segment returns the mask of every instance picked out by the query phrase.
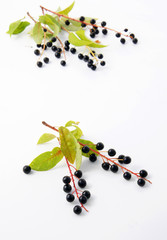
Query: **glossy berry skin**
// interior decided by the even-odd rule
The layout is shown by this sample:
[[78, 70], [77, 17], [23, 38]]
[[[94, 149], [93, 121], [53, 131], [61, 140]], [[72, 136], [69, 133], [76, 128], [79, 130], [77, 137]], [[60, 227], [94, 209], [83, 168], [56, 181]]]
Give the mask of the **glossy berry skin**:
[[60, 58], [61, 56], [62, 55], [58, 52], [56, 52], [55, 55], [56, 58]]
[[81, 24], [82, 28], [85, 28], [87, 26], [85, 25], [87, 24], [83, 23]]
[[82, 147], [82, 151], [83, 153], [87, 153], [91, 150], [90, 149], [89, 147], [85, 145], [85, 146]]
[[102, 150], [104, 148], [104, 144], [102, 142], [98, 142], [96, 145], [96, 149], [98, 150]]
[[95, 33], [91, 33], [90, 36], [91, 38], [95, 38]]
[[69, 193], [72, 189], [71, 185], [69, 184], [65, 184], [63, 188], [64, 192]]
[[94, 50], [89, 54], [93, 57], [95, 54], [96, 56], [96, 52]]
[[134, 39], [135, 37], [136, 36], [132, 33], [133, 34], [130, 34], [131, 39]]
[[126, 28], [125, 27], [124, 32], [128, 32], [128, 29]]
[[97, 29], [96, 28], [95, 34], [98, 35], [99, 34], [99, 30]]
[[61, 48], [57, 48], [57, 52], [61, 53], [62, 51], [62, 49]]
[[122, 44], [125, 44], [126, 40], [123, 38], [121, 38], [120, 41]]
[[66, 20], [65, 23], [68, 27], [70, 24], [69, 20]]
[[112, 157], [116, 155], [116, 151], [113, 149], [109, 149], [108, 151], [108, 155]]
[[102, 168], [105, 170], [109, 170], [110, 164], [108, 162], [104, 162], [103, 164], [102, 162]]
[[126, 180], [130, 180], [131, 178], [131, 174], [129, 172], [125, 172], [123, 175], [123, 176]]
[[76, 53], [76, 49], [75, 48], [71, 48], [70, 51], [73, 55], [74, 54]]
[[78, 205], [77, 205], [73, 208], [73, 212], [78, 215], [82, 212], [82, 208]]
[[101, 61], [100, 64], [101, 66], [105, 66], [106, 64], [106, 62], [105, 61]]
[[67, 184], [71, 182], [71, 178], [68, 176], [64, 176], [62, 180], [63, 182], [63, 183]]
[[125, 156], [123, 159], [123, 163], [126, 164], [132, 163], [131, 162], [131, 158], [129, 156]]
[[118, 39], [121, 35], [120, 33], [116, 33], [115, 35]]
[[108, 32], [107, 29], [103, 29], [102, 32], [104, 35], [107, 35]]
[[99, 54], [98, 57], [99, 59], [103, 59], [103, 54]]
[[82, 195], [79, 197], [79, 202], [83, 204], [86, 204], [87, 200], [86, 196]]
[[85, 62], [88, 62], [89, 58], [88, 54], [87, 56], [86, 54], [83, 59]]
[[123, 155], [119, 155], [118, 159], [121, 159], [117, 161], [120, 163], [123, 164], [124, 163], [123, 160], [125, 156]]
[[31, 167], [27, 165], [26, 164], [23, 168], [23, 172], [26, 174], [29, 174], [31, 171]]
[[51, 48], [53, 52], [56, 52], [57, 50], [57, 48], [54, 44]]
[[70, 47], [65, 45], [64, 49], [67, 51], [69, 51], [70, 48], [68, 48]]
[[47, 48], [47, 46], [43, 44], [41, 47], [42, 47], [42, 49], [46, 50]]
[[37, 44], [37, 47], [40, 48], [41, 46], [41, 44]]
[[78, 57], [81, 61], [84, 57], [82, 53], [79, 53], [78, 56]]
[[114, 164], [110, 166], [110, 170], [114, 173], [118, 172], [118, 166], [115, 164]]
[[97, 23], [96, 22], [96, 20], [95, 19], [91, 19], [90, 23], [93, 24]]
[[63, 60], [59, 63], [63, 66], [66, 66], [66, 61]]
[[145, 185], [145, 180], [141, 178], [142, 179], [138, 179], [137, 184], [142, 187]]
[[78, 170], [74, 172], [74, 174], [77, 178], [81, 178], [82, 176], [82, 171], [80, 170]]
[[34, 52], [35, 55], [39, 56], [40, 54], [40, 52], [37, 48]]
[[146, 170], [140, 170], [139, 175], [143, 178], [147, 177], [148, 174]]
[[41, 63], [43, 62], [39, 61], [38, 60], [37, 65], [40, 69], [41, 68], [43, 64]]
[[56, 37], [54, 37], [50, 40], [53, 42], [56, 42], [57, 38], [56, 40]]
[[79, 179], [78, 184], [80, 188], [84, 188], [86, 185], [87, 184], [85, 179]]
[[102, 21], [101, 24], [102, 27], [105, 27], [107, 23], [104, 21]]
[[91, 59], [89, 59], [88, 64], [92, 64], [91, 65], [93, 64], [93, 60]]
[[138, 40], [139, 39], [135, 38], [131, 41], [135, 44], [137, 44]]
[[97, 160], [97, 156], [93, 153], [89, 156], [89, 160], [92, 162], [95, 162]]
[[49, 59], [50, 58], [46, 57], [42, 60], [47, 64], [49, 63]]
[[45, 28], [42, 30], [45, 32], [47, 32], [47, 29]]
[[67, 39], [64, 44], [67, 46], [71, 45], [70, 44], [70, 43]]
[[73, 202], [75, 198], [76, 197], [72, 194], [67, 194], [66, 199], [68, 202]]
[[91, 195], [89, 191], [87, 190], [86, 190], [81, 194], [84, 196], [88, 199], [92, 196]]
[[92, 63], [87, 62], [89, 63], [87, 64], [88, 68], [91, 68], [92, 67]]
[[47, 47], [52, 47], [52, 42], [47, 42], [46, 46], [47, 44]]
[[78, 19], [81, 21], [85, 21], [85, 17], [83, 16], [82, 16]]
[[94, 72], [95, 71], [97, 67], [95, 66], [97, 65], [92, 65], [91, 68]]

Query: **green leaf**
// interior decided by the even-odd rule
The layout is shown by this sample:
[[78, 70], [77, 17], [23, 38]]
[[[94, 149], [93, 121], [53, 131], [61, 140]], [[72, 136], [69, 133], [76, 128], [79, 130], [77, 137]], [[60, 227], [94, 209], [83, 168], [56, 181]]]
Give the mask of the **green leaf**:
[[37, 44], [41, 44], [42, 41], [44, 37], [44, 33], [40, 22], [39, 22], [35, 23], [35, 24], [32, 31], [32, 36], [34, 40]]
[[69, 31], [75, 32], [76, 31], [81, 30], [81, 26], [76, 26], [72, 24], [71, 24], [68, 26], [64, 24], [62, 24], [62, 27]]
[[89, 46], [89, 47], [98, 48], [103, 48], [108, 46], [106, 45], [99, 44], [94, 42], [95, 43], [91, 43]]
[[69, 121], [65, 124], [65, 128], [66, 127], [74, 126], [79, 124], [79, 122], [76, 122], [71, 120]]
[[[82, 139], [78, 139], [78, 142], [83, 144], [96, 151], [97, 151], [96, 146], [94, 143], [88, 140]], [[90, 150], [89, 153], [83, 153], [82, 151], [82, 155], [86, 157], [87, 157], [91, 156], [89, 155], [93, 153], [96, 155], [98, 155], [98, 154]], [[82, 146], [81, 147], [82, 149]]]
[[52, 35], [57, 36], [61, 29], [61, 27], [58, 21], [52, 16], [48, 14], [40, 16], [39, 17], [39, 21], [44, 24], [48, 25], [51, 30], [53, 30], [54, 34]]
[[69, 162], [73, 164], [75, 162], [77, 149], [78, 148], [77, 144], [77, 140], [76, 139], [70, 131], [65, 127], [61, 126], [62, 127], [59, 127], [60, 140], [61, 146], [61, 150], [64, 155]]
[[79, 30], [81, 31], [77, 31], [76, 33], [78, 37], [82, 40], [89, 41], [87, 42], [93, 43], [93, 41], [92, 41], [88, 38], [86, 37], [85, 32], [84, 30]]
[[40, 171], [46, 171], [51, 169], [55, 166], [62, 160], [63, 156], [63, 155], [60, 148], [59, 147], [55, 147], [52, 151], [45, 152], [41, 154], [37, 157], [31, 162], [30, 166], [33, 170]]
[[77, 143], [76, 154], [76, 169], [79, 170], [82, 162], [82, 151], [81, 151], [79, 143]]
[[82, 130], [77, 126], [79, 123], [79, 122], [72, 121], [68, 121], [65, 125], [65, 127], [75, 127], [75, 129], [70, 132], [74, 135], [74, 137], [77, 139], [79, 139], [83, 134]]
[[11, 35], [9, 36], [13, 35], [18, 34], [24, 31], [27, 26], [31, 24], [30, 23], [26, 21], [22, 21], [22, 19], [19, 20], [10, 24], [9, 29], [7, 33]]
[[52, 140], [52, 139], [56, 138], [56, 136], [52, 134], [48, 133], [44, 133], [39, 139], [37, 143], [38, 144], [42, 144]]
[[77, 46], [86, 46], [90, 44], [90, 42], [89, 41], [85, 41], [80, 39], [73, 33], [69, 33], [69, 41], [72, 45]]
[[75, 2], [75, 0], [70, 6], [65, 9], [61, 11], [59, 11], [59, 14], [65, 15], [69, 15], [67, 14], [73, 9]]

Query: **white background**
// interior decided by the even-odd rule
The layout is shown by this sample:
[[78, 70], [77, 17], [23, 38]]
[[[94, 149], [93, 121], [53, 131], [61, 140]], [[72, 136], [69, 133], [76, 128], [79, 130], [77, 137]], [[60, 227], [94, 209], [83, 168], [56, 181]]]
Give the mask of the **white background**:
[[[167, 40], [166, 27], [166, 1], [144, 0], [119, 0], [115, 1], [101, 0], [77, 0], [71, 16], [77, 17], [81, 15], [97, 17], [101, 20], [106, 20], [109, 26], [121, 30], [126, 27], [138, 37], [140, 43], [136, 46], [129, 41], [123, 46], [112, 32], [106, 37], [102, 36], [102, 42], [109, 44], [108, 48], [98, 51], [104, 53], [107, 64], [105, 68], [100, 68], [95, 72], [88, 69], [85, 64], [69, 53], [67, 55], [68, 60], [66, 68], [61, 67], [58, 61], [51, 54], [51, 64], [41, 69], [36, 67], [36, 57], [33, 53], [35, 44], [25, 34], [11, 38], [6, 33], [9, 24], [25, 16], [28, 10], [36, 18], [40, 13], [39, 4], [54, 10], [60, 5], [64, 8], [70, 4], [71, 0], [63, 1], [42, 1], [36, 0], [28, 1], [14, 0], [16, 1], [6, 0], [1, 3], [0, 26], [0, 66], [1, 70], [0, 91], [0, 139], [1, 143], [0, 172], [0, 239], [5, 240], [17, 239], [21, 240], [86, 239], [124, 240], [128, 239], [166, 239], [167, 194], [166, 189], [167, 171], [166, 147], [167, 121], [166, 106], [167, 102], [166, 91], [167, 87], [166, 70], [166, 45]], [[66, 203], [65, 194], [62, 190], [62, 177], [68, 173], [68, 169], [63, 161], [53, 170], [46, 172], [35, 172], [29, 175], [23, 174], [22, 167], [31, 162], [34, 157], [43, 152], [52, 149], [57, 142], [53, 142], [44, 146], [35, 146], [40, 134], [51, 131], [40, 123], [44, 120], [56, 126], [62, 125], [69, 120], [79, 121], [86, 138], [96, 142], [101, 141], [105, 143], [106, 149], [113, 146], [119, 154], [130, 155], [133, 160], [128, 168], [138, 171], [143, 168], [149, 171], [149, 178], [154, 183], [143, 188], [137, 186], [135, 177], [129, 182], [123, 179], [121, 171], [117, 174], [103, 171], [100, 159], [92, 165], [87, 159], [83, 159], [82, 169], [88, 184], [87, 189], [91, 191], [92, 197], [87, 206], [90, 212], [77, 216], [72, 213], [73, 204]]]

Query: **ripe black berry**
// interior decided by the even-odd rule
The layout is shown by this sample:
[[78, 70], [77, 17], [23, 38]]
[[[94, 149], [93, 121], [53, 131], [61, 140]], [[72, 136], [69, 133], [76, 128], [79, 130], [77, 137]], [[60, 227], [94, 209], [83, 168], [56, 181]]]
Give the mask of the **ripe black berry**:
[[100, 62], [101, 66], [105, 66], [106, 62], [104, 61], [102, 61]]
[[80, 170], [78, 170], [74, 172], [74, 175], [79, 178], [83, 177], [82, 176], [82, 171]]
[[69, 51], [70, 47], [69, 49], [69, 46], [66, 46], [63, 48], [67, 51]]
[[95, 54], [96, 56], [96, 52], [94, 50], [90, 52], [90, 54], [93, 58]]
[[92, 63], [87, 62], [89, 63], [87, 64], [88, 68], [91, 68], [92, 67]]
[[96, 149], [98, 150], [102, 150], [104, 148], [104, 144], [102, 142], [98, 142], [96, 145]]
[[135, 38], [131, 41], [135, 44], [137, 44], [138, 40], [139, 39]]
[[37, 44], [37, 47], [40, 48], [41, 46], [41, 44]]
[[54, 45], [51, 47], [52, 51], [56, 52], [57, 51], [57, 47]]
[[118, 170], [118, 166], [116, 164], [112, 164], [114, 165], [111, 165], [110, 170], [114, 173], [116, 173]]
[[96, 22], [96, 20], [95, 19], [91, 19], [90, 22], [91, 24], [95, 24]]
[[46, 46], [47, 44], [47, 47], [52, 47], [52, 42], [47, 42]]
[[88, 62], [89, 58], [88, 54], [87, 56], [86, 54], [83, 59], [85, 62]]
[[107, 23], [104, 21], [102, 21], [101, 24], [102, 27], [105, 27]]
[[41, 68], [43, 64], [41, 63], [43, 62], [39, 61], [37, 62], [37, 66]]
[[73, 212], [78, 215], [82, 212], [82, 208], [78, 205], [77, 205], [73, 208]]
[[56, 42], [57, 38], [56, 40], [56, 37], [54, 37], [50, 40], [53, 42]]
[[121, 35], [120, 33], [116, 33], [115, 35], [118, 39]]
[[26, 174], [29, 174], [31, 171], [31, 167], [27, 165], [26, 164], [23, 168], [23, 172]]
[[61, 53], [62, 51], [62, 49], [61, 48], [57, 48], [57, 52]]
[[91, 38], [95, 38], [95, 33], [91, 33], [90, 36]]
[[116, 151], [113, 149], [109, 149], [108, 151], [108, 155], [111, 156], [111, 157], [116, 155]]
[[63, 66], [67, 65], [66, 64], [66, 61], [63, 60], [59, 63]]
[[40, 52], [37, 48], [35, 51], [34, 49], [34, 54], [38, 56], [40, 55]]
[[123, 163], [128, 164], [131, 162], [131, 158], [129, 156], [125, 156], [123, 160]]
[[95, 29], [93, 27], [91, 30], [90, 28], [90, 33], [95, 33]]
[[42, 60], [47, 64], [49, 63], [49, 59], [50, 58], [46, 57]]
[[98, 57], [100, 59], [104, 58], [103, 57], [103, 54], [99, 54]]
[[128, 29], [126, 28], [125, 27], [124, 32], [128, 32]]
[[87, 196], [86, 197], [88, 200], [91, 196], [90, 192], [86, 190], [82, 193], [83, 196]]
[[45, 32], [47, 32], [47, 29], [45, 28], [42, 30]]
[[88, 146], [83, 146], [82, 149], [83, 154], [84, 153], [88, 153], [90, 150]]
[[118, 160], [119, 163], [123, 164], [124, 163], [123, 160], [125, 156], [123, 155], [119, 155]]
[[93, 64], [93, 60], [91, 59], [89, 59], [88, 64], [92, 64], [91, 65]]
[[84, 57], [82, 53], [79, 53], [78, 56], [78, 57], [81, 61]]
[[67, 39], [64, 44], [67, 46], [71, 45], [70, 44], [70, 43]]
[[80, 25], [84, 28], [87, 26], [85, 25], [87, 24], [83, 23]]
[[145, 185], [145, 180], [141, 178], [142, 179], [138, 179], [137, 184], [142, 187]]
[[93, 153], [89, 156], [89, 160], [92, 162], [95, 162], [97, 160], [97, 156]]
[[73, 202], [75, 198], [73, 194], [67, 194], [66, 199], [68, 202]]
[[123, 176], [126, 180], [130, 180], [131, 178], [131, 174], [129, 172], [125, 172], [123, 175]]
[[98, 35], [99, 34], [99, 30], [97, 29], [96, 28], [95, 34]]
[[61, 56], [62, 55], [58, 52], [56, 52], [55, 55], [56, 58], [60, 58]]
[[68, 27], [70, 24], [69, 20], [66, 20], [65, 23]]
[[103, 29], [102, 32], [104, 35], [107, 35], [108, 32], [107, 29]]
[[110, 164], [108, 162], [104, 162], [103, 164], [102, 162], [102, 168], [105, 170], [109, 170]]
[[85, 17], [83, 16], [82, 16], [78, 19], [81, 21], [85, 21]]
[[71, 48], [70, 51], [73, 55], [74, 54], [76, 53], [76, 49], [75, 48]]
[[95, 66], [97, 65], [92, 65], [91, 68], [94, 72], [95, 71], [97, 67]]
[[121, 38], [120, 41], [122, 44], [125, 44], [126, 40], [123, 38]]
[[130, 36], [133, 40], [135, 37], [135, 35], [133, 33], [131, 34], [130, 35]]
[[140, 170], [139, 175], [143, 178], [147, 177], [148, 174], [146, 170]]
[[63, 183], [67, 184], [71, 182], [71, 178], [68, 176], [64, 176], [62, 180], [63, 182]]
[[65, 184], [63, 188], [64, 192], [69, 193], [72, 189], [71, 185], [69, 184]]
[[42, 47], [42, 49], [46, 50], [47, 48], [47, 46], [43, 44], [41, 47]]
[[78, 184], [80, 188], [84, 188], [86, 185], [87, 184], [85, 179], [79, 179]]
[[88, 201], [87, 200], [86, 196], [82, 195], [79, 197], [79, 202], [83, 204], [84, 204]]

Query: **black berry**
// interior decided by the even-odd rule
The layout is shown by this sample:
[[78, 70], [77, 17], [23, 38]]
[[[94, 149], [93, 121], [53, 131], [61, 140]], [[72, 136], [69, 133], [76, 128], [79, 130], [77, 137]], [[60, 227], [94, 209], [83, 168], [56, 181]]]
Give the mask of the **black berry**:
[[121, 38], [120, 41], [122, 44], [125, 44], [126, 40], [123, 38]]
[[115, 35], [118, 39], [121, 35], [120, 33], [116, 33]]
[[57, 47], [54, 45], [51, 47], [52, 51], [56, 52], [57, 51]]
[[71, 182], [71, 178], [68, 176], [64, 176], [62, 180], [63, 182], [63, 183], [67, 184]]
[[99, 54], [98, 57], [100, 59], [104, 58], [103, 57], [103, 54]]
[[47, 32], [47, 29], [45, 28], [42, 30], [45, 32]]
[[103, 29], [102, 32], [104, 35], [107, 35], [108, 32], [107, 29]]
[[100, 62], [101, 66], [105, 66], [106, 64], [106, 62], [104, 61], [102, 61]]
[[85, 17], [83, 16], [82, 16], [78, 19], [81, 21], [85, 21]]
[[123, 160], [123, 163], [128, 164], [131, 162], [131, 158], [129, 156], [125, 156]]
[[93, 153], [89, 156], [89, 160], [92, 162], [95, 162], [97, 160], [97, 156]]
[[96, 28], [95, 34], [98, 35], [99, 34], [99, 30], [97, 29]]
[[110, 170], [114, 173], [116, 173], [118, 170], [118, 166], [115, 164], [114, 164], [110, 166]]
[[65, 45], [64, 49], [67, 51], [69, 51], [70, 48], [68, 48], [70, 47]]
[[67, 61], [63, 60], [59, 63], [63, 66], [66, 66], [66, 62]]
[[27, 165], [26, 164], [23, 168], [23, 172], [26, 174], [29, 174], [31, 171], [31, 167]]
[[67, 194], [66, 199], [68, 202], [73, 202], [75, 198], [73, 194]]
[[94, 50], [90, 52], [90, 54], [93, 58], [96, 53]]
[[130, 34], [131, 39], [134, 39], [135, 37], [136, 36], [132, 33], [133, 34]]
[[91, 196], [90, 192], [86, 190], [82, 193], [83, 196], [87, 196], [86, 197], [88, 200]]
[[68, 27], [70, 24], [69, 20], [66, 20], [65, 23]]
[[123, 164], [123, 160], [125, 156], [123, 155], [119, 155], [118, 160], [119, 163]]
[[43, 62], [39, 61], [37, 62], [37, 66], [41, 68], [43, 64], [41, 63]]
[[107, 23], [104, 21], [102, 21], [101, 24], [102, 27], [105, 27]]
[[87, 184], [85, 179], [79, 179], [78, 184], [80, 188], [84, 188], [86, 185]]
[[86, 54], [83, 59], [85, 62], [88, 62], [89, 58], [88, 54], [87, 56]]
[[141, 178], [142, 179], [138, 179], [137, 184], [142, 187], [145, 185], [145, 180]]
[[61, 56], [62, 55], [58, 52], [56, 52], [55, 55], [56, 58], [60, 58]]
[[130, 180], [131, 178], [131, 174], [129, 172], [125, 172], [123, 175], [123, 176], [126, 180]]
[[82, 149], [83, 154], [84, 153], [88, 153], [90, 150], [88, 146], [83, 146]]
[[80, 25], [84, 28], [87, 26], [85, 25], [87, 24], [83, 23]]
[[90, 22], [91, 24], [95, 24], [96, 22], [96, 20], [95, 19], [91, 19]]
[[75, 48], [71, 48], [70, 51], [73, 55], [74, 54], [76, 53], [76, 49]]
[[69, 193], [72, 189], [71, 185], [69, 184], [65, 184], [63, 188], [64, 192]]
[[78, 215], [82, 212], [82, 208], [78, 205], [77, 205], [73, 208], [73, 212]]
[[124, 32], [128, 32], [128, 29], [126, 28], [125, 27]]
[[62, 49], [61, 48], [57, 48], [57, 52], [61, 53], [62, 51]]
[[79, 197], [79, 202], [83, 204], [84, 204], [88, 201], [87, 200], [86, 196], [82, 195]]
[[57, 38], [56, 40], [56, 37], [54, 37], [50, 40], [53, 42], [56, 42]]
[[46, 57], [42, 60], [47, 64], [49, 63], [49, 59], [50, 58]]
[[90, 36], [91, 38], [95, 38], [95, 33], [91, 33]]
[[34, 49], [34, 54], [38, 56], [40, 55], [40, 52], [37, 48], [35, 51]]
[[93, 60], [91, 59], [89, 59], [88, 64], [92, 64], [91, 65], [93, 64]]
[[82, 53], [79, 53], [78, 56], [78, 57], [81, 61], [84, 57]]
[[47, 47], [52, 47], [52, 42], [47, 42], [46, 46], [47, 44]]
[[95, 66], [97, 65], [92, 65], [91, 68], [94, 72], [95, 71], [97, 67]]
[[139, 39], [135, 38], [131, 41], [135, 44], [137, 44], [138, 40]]
[[140, 170], [139, 175], [143, 178], [147, 177], [148, 174], [146, 170]]
[[111, 156], [111, 157], [116, 155], [116, 151], [113, 149], [109, 149], [108, 151], [108, 155]]
[[109, 170], [110, 164], [108, 162], [104, 162], [103, 164], [102, 162], [102, 168], [105, 170]]
[[74, 174], [77, 178], [81, 178], [82, 176], [82, 171], [80, 170], [78, 170], [74, 172]]
[[104, 148], [104, 144], [102, 142], [98, 142], [96, 145], [96, 149], [98, 150], [102, 150]]
[[67, 39], [64, 44], [67, 46], [71, 45], [70, 44], [70, 43]]
[[40, 48], [41, 46], [41, 44], [37, 44], [37, 47]]
[[42, 47], [42, 49], [46, 50], [47, 48], [47, 46], [43, 44], [41, 47]]
[[90, 69], [92, 67], [92, 63], [87, 62], [89, 63], [87, 65]]

